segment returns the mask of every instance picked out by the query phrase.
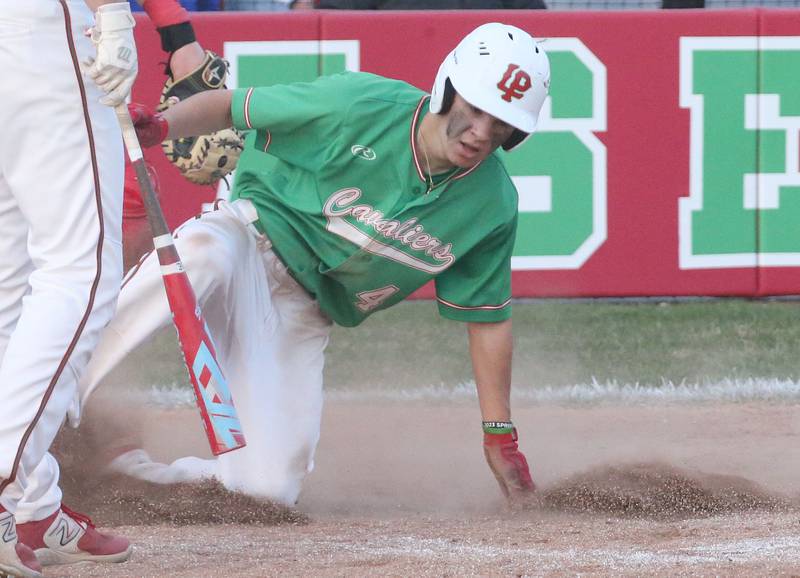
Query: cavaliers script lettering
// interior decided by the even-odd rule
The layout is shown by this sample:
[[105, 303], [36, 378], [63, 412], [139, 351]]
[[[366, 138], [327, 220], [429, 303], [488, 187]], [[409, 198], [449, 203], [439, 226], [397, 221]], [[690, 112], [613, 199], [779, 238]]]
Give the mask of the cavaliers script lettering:
[[429, 234], [424, 232], [424, 228], [415, 217], [402, 222], [395, 220], [385, 219], [383, 213], [366, 204], [353, 204], [361, 197], [361, 191], [356, 188], [349, 188], [338, 191], [330, 196], [323, 206], [323, 213], [329, 218], [350, 216], [356, 220], [370, 227], [386, 239], [396, 240], [415, 251], [422, 251], [440, 263], [446, 268], [455, 261], [455, 257], [452, 253], [452, 243], [445, 244], [439, 239]]

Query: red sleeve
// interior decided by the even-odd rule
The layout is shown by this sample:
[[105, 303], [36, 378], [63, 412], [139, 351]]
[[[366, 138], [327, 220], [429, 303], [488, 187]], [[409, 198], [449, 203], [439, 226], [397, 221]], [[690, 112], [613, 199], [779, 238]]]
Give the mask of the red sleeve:
[[144, 10], [157, 29], [160, 28], [189, 21], [189, 12], [176, 0], [145, 0], [142, 2]]

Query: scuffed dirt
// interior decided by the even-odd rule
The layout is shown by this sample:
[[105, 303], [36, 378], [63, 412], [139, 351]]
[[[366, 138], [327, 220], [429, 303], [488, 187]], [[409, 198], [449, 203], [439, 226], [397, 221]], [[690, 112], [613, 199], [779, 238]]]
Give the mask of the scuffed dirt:
[[79, 511], [89, 512], [96, 523], [101, 523], [105, 526], [169, 524], [179, 526], [231, 524], [266, 525], [289, 524], [305, 524], [308, 520], [306, 515], [295, 510], [266, 501], [260, 501], [240, 493], [228, 491], [219, 483], [213, 480], [205, 480], [197, 484], [158, 485], [118, 476], [102, 476], [97, 484], [75, 485], [76, 481], [65, 484], [64, 490], [71, 507]]
[[142, 438], [133, 424], [142, 422], [119, 420], [120, 408], [112, 404], [106, 404], [100, 412], [96, 410], [88, 415], [78, 429], [64, 428], [52, 448], [61, 466], [61, 484], [65, 502], [73, 509], [89, 514], [95, 523], [106, 526], [168, 524], [183, 526], [210, 524], [251, 524], [255, 525], [304, 524], [308, 519], [306, 515], [296, 510], [225, 489], [218, 481], [209, 479], [196, 484], [159, 485], [107, 472], [104, 467], [120, 451], [142, 445]]
[[464, 405], [426, 405], [419, 403], [335, 404], [327, 407], [316, 466], [295, 509], [285, 508], [230, 492], [210, 480], [199, 485], [159, 486], [104, 476], [101, 468], [115, 449], [134, 442], [165, 460], [207, 450], [196, 410], [147, 410], [127, 426], [115, 430], [88, 419], [80, 431], [63, 433], [57, 449], [63, 468], [65, 502], [92, 516], [97, 524], [130, 536], [137, 548], [132, 561], [116, 566], [81, 565], [48, 569], [45, 576], [194, 576], [210, 574], [237, 576], [490, 576], [797, 575], [800, 571], [800, 512], [796, 482], [800, 473], [800, 406], [757, 404], [646, 407], [518, 408], [514, 417], [541, 493], [539, 505], [522, 511], [507, 510], [482, 459], [475, 407]]
[[596, 469], [570, 478], [543, 492], [543, 506], [554, 511], [655, 519], [677, 519], [759, 511], [787, 511], [791, 506], [788, 500], [770, 494], [750, 481], [738, 477], [685, 472], [665, 464], [642, 463], [626, 466], [615, 466]]

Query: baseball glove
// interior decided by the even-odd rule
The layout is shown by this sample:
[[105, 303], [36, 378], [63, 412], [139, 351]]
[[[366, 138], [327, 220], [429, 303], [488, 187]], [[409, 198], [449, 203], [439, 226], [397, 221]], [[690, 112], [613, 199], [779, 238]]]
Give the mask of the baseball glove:
[[[234, 170], [243, 149], [243, 136], [236, 130], [230, 127], [208, 135], [167, 140], [162, 143], [162, 148], [167, 157], [179, 170], [186, 179], [196, 184], [207, 185], [213, 184]], [[159, 105], [157, 109], [161, 111], [199, 92], [224, 88], [228, 67], [227, 62], [213, 52], [207, 51], [202, 64], [189, 74], [176, 80], [170, 74], [162, 91]]]

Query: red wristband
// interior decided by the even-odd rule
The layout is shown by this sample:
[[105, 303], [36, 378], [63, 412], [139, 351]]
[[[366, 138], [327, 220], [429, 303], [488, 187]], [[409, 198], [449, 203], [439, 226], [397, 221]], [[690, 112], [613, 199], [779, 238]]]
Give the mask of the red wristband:
[[143, 0], [143, 7], [148, 16], [156, 28], [160, 28], [180, 23], [190, 21], [189, 12], [175, 0]]

